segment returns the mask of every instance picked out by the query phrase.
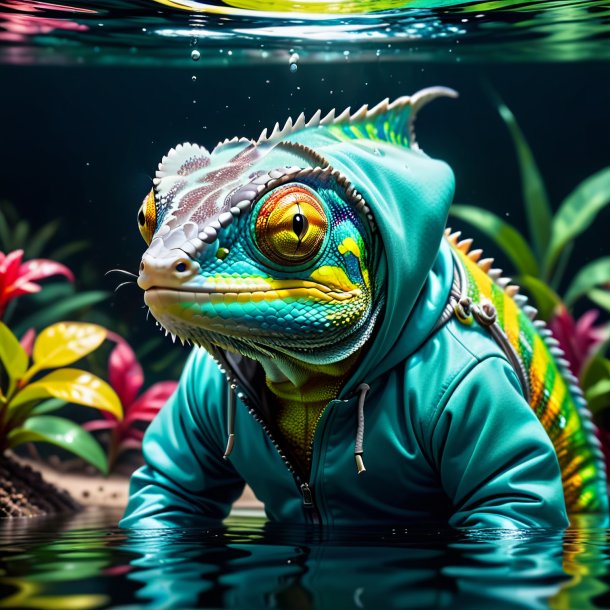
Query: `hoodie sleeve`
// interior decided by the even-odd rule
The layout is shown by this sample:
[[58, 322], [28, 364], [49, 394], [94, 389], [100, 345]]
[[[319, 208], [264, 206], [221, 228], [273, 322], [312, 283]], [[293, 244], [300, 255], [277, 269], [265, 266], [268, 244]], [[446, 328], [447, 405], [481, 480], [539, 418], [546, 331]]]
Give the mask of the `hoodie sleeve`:
[[229, 462], [223, 459], [224, 448], [222, 444], [226, 406], [226, 384], [208, 355], [201, 350], [196, 350], [188, 362], [176, 391], [150, 425], [144, 437], [143, 446], [145, 465], [135, 472], [130, 482], [130, 498], [124, 515], [119, 525], [125, 528], [157, 528], [203, 526], [217, 524], [229, 513], [232, 504], [241, 494], [245, 484]]
[[523, 396], [515, 373], [503, 358], [491, 357], [476, 364], [450, 392], [436, 416], [432, 433], [433, 460], [440, 475], [442, 486], [454, 505], [450, 525], [456, 527], [478, 527], [506, 529], [546, 527], [564, 527], [568, 525], [559, 465], [553, 446], [545, 431]]

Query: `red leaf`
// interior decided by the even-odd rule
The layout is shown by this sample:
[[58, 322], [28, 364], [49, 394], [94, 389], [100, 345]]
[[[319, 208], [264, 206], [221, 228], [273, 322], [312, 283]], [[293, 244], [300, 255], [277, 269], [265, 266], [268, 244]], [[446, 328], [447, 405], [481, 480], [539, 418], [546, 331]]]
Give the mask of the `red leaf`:
[[5, 255], [1, 252], [0, 263], [0, 316], [3, 312], [4, 308], [9, 301], [25, 294], [39, 292], [42, 288], [35, 281], [59, 274], [67, 277], [70, 281], [74, 281], [74, 277], [71, 271], [64, 265], [48, 259], [33, 259], [22, 264], [23, 250], [17, 250]]
[[141, 442], [143, 439], [144, 435], [144, 431], [138, 428], [134, 427], [131, 427], [126, 436], [127, 438], [131, 438], [137, 441]]
[[0, 265], [0, 275], [3, 279], [2, 283], [0, 283], [0, 290], [4, 291], [14, 283], [19, 276], [19, 271], [23, 255], [23, 250], [15, 250], [5, 256]]
[[5, 293], [5, 300], [8, 301], [23, 295], [36, 293], [42, 290], [41, 286], [32, 282], [22, 282], [18, 279], [16, 282], [6, 288]]
[[117, 427], [118, 421], [116, 420], [112, 421], [106, 419], [102, 420], [94, 420], [86, 422], [82, 424], [82, 428], [90, 432], [95, 431], [113, 429]]
[[142, 442], [134, 439], [128, 438], [120, 443], [118, 452], [120, 453], [127, 450], [136, 450], [140, 451], [142, 446]]
[[29, 328], [24, 334], [20, 340], [21, 345], [28, 355], [31, 357], [34, 343], [36, 337], [36, 333], [34, 328]]
[[136, 422], [141, 422], [150, 423], [158, 415], [159, 409], [154, 410], [140, 410], [135, 414], [131, 414], [125, 418], [124, 423], [129, 426]]
[[141, 414], [146, 414], [151, 412], [156, 414], [167, 401], [168, 399], [175, 390], [177, 386], [177, 382], [173, 381], [157, 382], [147, 390], [134, 402], [126, 408], [126, 420], [132, 420], [139, 419]]
[[576, 322], [565, 307], [559, 307], [550, 321], [549, 326], [563, 351], [573, 373], [578, 377], [584, 364], [595, 348], [603, 339], [603, 333], [600, 327], [593, 326], [599, 314], [597, 310], [590, 310], [584, 313]]
[[142, 369], [136, 358], [135, 354], [129, 345], [122, 339], [113, 350], [110, 355], [109, 362], [109, 381], [121, 400], [125, 411], [128, 411], [144, 381], [144, 377]]
[[54, 275], [64, 275], [69, 281], [74, 282], [74, 276], [70, 270], [63, 264], [47, 259], [32, 259], [22, 264], [19, 270], [19, 280], [23, 278], [27, 281], [33, 281], [47, 278]]

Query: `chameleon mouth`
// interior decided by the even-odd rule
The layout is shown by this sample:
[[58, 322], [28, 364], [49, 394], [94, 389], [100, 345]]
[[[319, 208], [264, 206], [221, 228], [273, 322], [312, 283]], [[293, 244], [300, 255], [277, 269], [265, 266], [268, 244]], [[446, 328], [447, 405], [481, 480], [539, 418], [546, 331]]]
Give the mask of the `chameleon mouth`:
[[[232, 290], [176, 289], [161, 287], [153, 287], [145, 291], [144, 301], [159, 324], [174, 337], [185, 340], [223, 345], [227, 340], [244, 342], [251, 347], [261, 342], [268, 346], [263, 350], [269, 355], [271, 350], [284, 348], [295, 350], [295, 333], [300, 333], [299, 346], [303, 349], [319, 348], [327, 343], [329, 338], [340, 331], [332, 319], [341, 316], [344, 309], [353, 310], [361, 308], [352, 302], [360, 303], [361, 290], [357, 288], [349, 291], [338, 291], [314, 282], [302, 281], [287, 287], [250, 290]], [[290, 303], [305, 303], [318, 303], [318, 315], [307, 322], [297, 320]], [[291, 337], [287, 343], [287, 335]]]
[[[298, 354], [302, 358], [319, 358], [322, 350], [335, 349], [345, 337], [346, 329], [350, 333], [360, 326], [359, 321], [363, 320], [368, 304], [365, 291], [358, 287], [331, 287], [309, 280], [282, 280], [271, 286], [242, 286], [238, 289], [219, 290], [219, 286], [205, 288], [184, 286], [180, 289], [154, 286], [144, 292], [144, 301], [157, 322], [174, 340], [178, 339], [208, 348], [212, 345], [256, 358], [256, 354], [272, 358], [279, 354]], [[318, 306], [308, 309], [301, 306], [314, 303]]]
[[360, 296], [362, 292], [360, 288], [344, 291], [339, 291], [319, 283], [310, 281], [284, 282], [279, 286], [270, 286], [266, 288], [257, 286], [255, 290], [244, 288], [230, 288], [226, 290], [198, 288], [178, 289], [154, 286], [146, 290], [144, 296], [145, 303], [154, 310], [158, 308], [182, 303], [199, 304], [215, 304], [252, 303], [279, 300], [284, 302], [289, 299], [306, 299], [313, 302], [336, 303], [341, 303]]

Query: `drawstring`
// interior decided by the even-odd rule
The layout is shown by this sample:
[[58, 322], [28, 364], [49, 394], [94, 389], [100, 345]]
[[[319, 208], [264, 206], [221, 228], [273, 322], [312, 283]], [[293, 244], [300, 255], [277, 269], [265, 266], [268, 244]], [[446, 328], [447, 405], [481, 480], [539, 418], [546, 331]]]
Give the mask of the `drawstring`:
[[[364, 415], [364, 406], [367, 392], [371, 389], [367, 383], [361, 383], [356, 390], [360, 393], [358, 401], [357, 424], [354, 453], [358, 474], [361, 474], [366, 471], [363, 460]], [[228, 459], [234, 447], [235, 437], [234, 431], [235, 427], [236, 402], [234, 389], [229, 386], [227, 417], [227, 426], [228, 432], [227, 443], [223, 458]]]
[[360, 393], [358, 404], [358, 410], [357, 429], [356, 433], [354, 455], [359, 475], [366, 471], [363, 460], [363, 447], [364, 425], [364, 406], [366, 394], [370, 390], [370, 386], [365, 383], [361, 383], [357, 389]]
[[226, 448], [223, 457], [224, 459], [228, 459], [233, 449], [235, 436], [234, 431], [236, 406], [235, 393], [233, 388], [229, 386], [228, 398], [227, 421], [228, 435]]

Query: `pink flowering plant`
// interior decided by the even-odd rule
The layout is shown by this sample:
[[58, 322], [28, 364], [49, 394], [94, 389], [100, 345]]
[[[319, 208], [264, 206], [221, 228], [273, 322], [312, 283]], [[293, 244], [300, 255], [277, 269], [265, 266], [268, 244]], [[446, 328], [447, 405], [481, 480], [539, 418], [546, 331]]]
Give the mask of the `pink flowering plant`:
[[564, 352], [566, 360], [570, 363], [570, 368], [577, 377], [581, 375], [583, 368], [589, 359], [594, 356], [608, 336], [608, 325], [594, 325], [600, 315], [599, 310], [593, 309], [587, 311], [576, 320], [571, 315], [565, 305], [560, 305], [549, 322], [549, 326]]
[[[66, 315], [82, 316], [90, 307], [108, 296], [105, 291], [76, 291], [74, 273], [62, 263], [39, 257], [60, 226], [60, 221], [53, 221], [34, 231], [9, 204], [0, 206], [0, 453], [30, 442], [50, 443], [77, 456], [106, 475], [126, 450], [140, 450], [144, 430], [176, 387], [173, 381], [159, 382], [141, 393], [144, 380], [143, 370], [132, 349], [125, 340], [102, 325], [82, 322], [52, 322]], [[66, 367], [86, 357], [90, 368], [98, 370], [96, 353], [107, 338], [111, 343], [107, 378], [110, 383], [86, 370]], [[76, 404], [96, 411], [96, 419], [83, 425], [63, 416], [75, 411]], [[87, 244], [70, 241], [56, 250], [56, 257], [69, 256], [79, 251]], [[67, 282], [52, 282], [55, 277], [63, 277]], [[30, 252], [31, 259], [26, 261], [24, 252]]]
[[87, 431], [104, 433], [109, 469], [112, 470], [121, 455], [128, 450], [141, 450], [144, 431], [176, 388], [177, 381], [164, 381], [156, 383], [140, 394], [144, 381], [143, 370], [134, 352], [125, 340], [111, 332], [109, 338], [115, 341], [116, 345], [110, 355], [108, 363], [108, 377], [110, 384], [118, 396], [123, 408], [124, 416], [122, 420], [109, 411], [102, 411], [103, 418], [87, 422], [82, 426]]
[[70, 282], [74, 282], [74, 277], [71, 271], [63, 264], [47, 259], [32, 259], [23, 263], [24, 250], [16, 250], [6, 254], [0, 250], [0, 321], [3, 317], [9, 302], [23, 295], [36, 293], [42, 290], [42, 286], [35, 282], [57, 275], [64, 275]]

